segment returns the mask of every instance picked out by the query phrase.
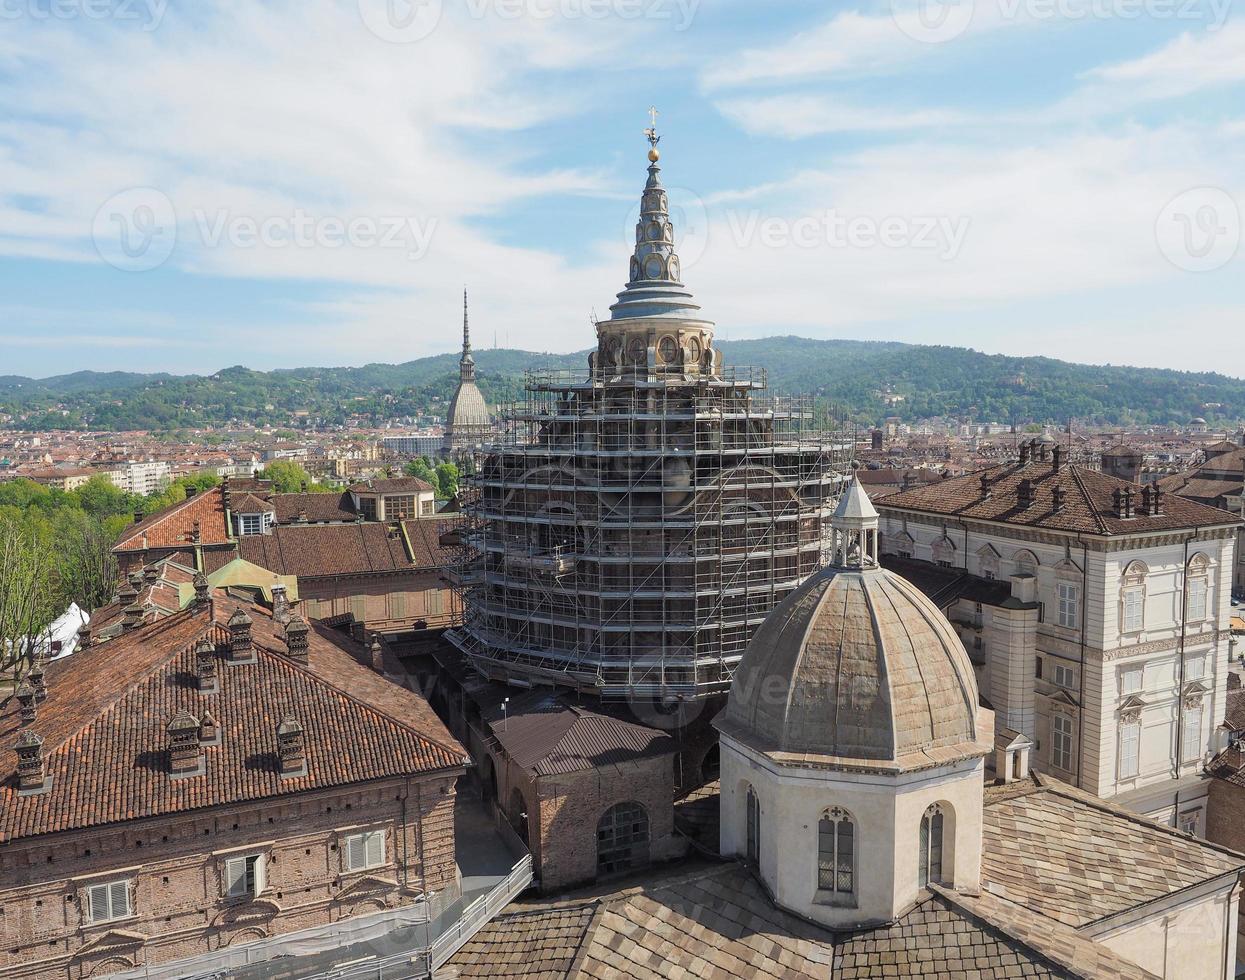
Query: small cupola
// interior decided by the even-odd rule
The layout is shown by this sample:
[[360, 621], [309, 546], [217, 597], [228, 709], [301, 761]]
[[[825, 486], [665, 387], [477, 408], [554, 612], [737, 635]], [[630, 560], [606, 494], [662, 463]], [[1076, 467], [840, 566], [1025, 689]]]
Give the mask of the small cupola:
[[879, 517], [859, 479], [853, 479], [846, 492], [842, 495], [831, 521], [831, 563], [840, 568], [869, 568], [878, 566], [878, 539]]
[[239, 607], [230, 617], [227, 624], [230, 636], [229, 643], [229, 660], [233, 663], [249, 663], [255, 660], [255, 651], [252, 632], [253, 620]]

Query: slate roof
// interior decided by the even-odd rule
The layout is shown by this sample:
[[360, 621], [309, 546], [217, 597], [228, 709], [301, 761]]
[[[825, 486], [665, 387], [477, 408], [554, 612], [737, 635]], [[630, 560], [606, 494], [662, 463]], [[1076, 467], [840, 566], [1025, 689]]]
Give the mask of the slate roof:
[[[1141, 514], [1141, 487], [1074, 464], [1064, 463], [1057, 469], [1049, 462], [999, 464], [972, 474], [886, 496], [877, 505], [886, 512], [910, 511], [964, 519], [974, 519], [1035, 528], [1104, 535], [1120, 535], [1187, 528], [1232, 525], [1239, 521], [1217, 509], [1171, 494], [1164, 494], [1162, 515]], [[1134, 490], [1134, 518], [1128, 519], [1113, 516], [1113, 490], [1126, 487]], [[1019, 491], [1021, 480], [1031, 480], [1035, 502], [1030, 506], [1021, 508]], [[1059, 512], [1054, 511], [1052, 490], [1057, 485], [1064, 490], [1064, 504]], [[981, 482], [983, 474], [989, 479], [988, 493], [982, 490]]]
[[118, 538], [113, 550], [121, 552], [183, 547], [190, 542], [195, 521], [199, 522], [200, 541], [201, 545], [218, 545], [230, 543], [225, 521], [225, 514], [220, 487], [215, 487], [197, 494], [183, 501], [162, 509], [127, 527]]
[[638, 887], [557, 902], [518, 903], [481, 930], [447, 964], [447, 976], [526, 978], [779, 978], [812, 977], [847, 980], [960, 977], [987, 980], [1022, 977], [1078, 977], [1147, 980], [1151, 975], [1065, 928], [1029, 929], [1026, 938], [1009, 934], [1002, 925], [1020, 918], [1000, 901], [986, 895], [972, 903], [944, 893], [928, 893], [912, 910], [888, 927], [833, 933], [775, 908], [751, 874], [736, 863], [650, 878]]
[[964, 599], [990, 605], [998, 605], [1008, 600], [1012, 594], [1009, 581], [985, 579], [955, 568], [946, 568], [925, 560], [905, 559], [890, 555], [882, 555], [880, 560], [883, 567], [901, 576], [918, 588], [942, 610], [959, 600]]
[[983, 889], [1049, 919], [1078, 928], [1225, 874], [1238, 874], [1245, 866], [1245, 857], [1191, 837], [1045, 777], [1037, 776], [1025, 783], [988, 790], [984, 812]]
[[[15, 786], [16, 756], [10, 749], [22, 728], [15, 698], [0, 714], [0, 841], [390, 777], [458, 769], [466, 754], [420, 697], [367, 668], [367, 650], [313, 622], [309, 635], [309, 665], [304, 667], [287, 658], [283, 631], [265, 608], [235, 600], [216, 590], [212, 613], [191, 608], [51, 663], [46, 669], [47, 696], [29, 729], [40, 735], [51, 788], [41, 795], [18, 797]], [[182, 709], [198, 717], [209, 709], [222, 728], [221, 745], [205, 748], [206, 768], [203, 776], [174, 780], [169, 778], [167, 723]], [[305, 729], [308, 775], [282, 779], [276, 752], [275, 726], [289, 712]], [[233, 664], [224, 661], [228, 617], [243, 607], [252, 620], [257, 662]], [[195, 646], [205, 636], [216, 650], [219, 692], [201, 693], [194, 682]]]
[[512, 698], [504, 713], [499, 703], [482, 712], [493, 736], [516, 764], [538, 776], [544, 776], [574, 772], [673, 753], [677, 750], [673, 739], [661, 732], [572, 705], [551, 692], [538, 690], [522, 698]]

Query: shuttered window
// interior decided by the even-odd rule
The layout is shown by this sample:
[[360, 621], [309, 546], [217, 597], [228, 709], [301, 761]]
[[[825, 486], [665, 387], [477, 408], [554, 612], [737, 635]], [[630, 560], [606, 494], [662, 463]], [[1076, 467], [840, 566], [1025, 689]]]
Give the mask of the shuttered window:
[[1139, 756], [1141, 727], [1139, 722], [1127, 722], [1120, 728], [1120, 753], [1119, 770], [1120, 778], [1132, 778], [1137, 776], [1139, 772]]
[[224, 890], [227, 897], [235, 898], [258, 895], [265, 888], [265, 861], [263, 855], [248, 855], [227, 859], [225, 863]]
[[352, 835], [346, 838], [345, 847], [346, 871], [352, 871], [382, 866], [385, 862], [385, 846], [384, 832], [380, 830]]
[[93, 923], [110, 921], [127, 917], [132, 914], [130, 903], [129, 880], [119, 880], [89, 887], [87, 891], [87, 920]]

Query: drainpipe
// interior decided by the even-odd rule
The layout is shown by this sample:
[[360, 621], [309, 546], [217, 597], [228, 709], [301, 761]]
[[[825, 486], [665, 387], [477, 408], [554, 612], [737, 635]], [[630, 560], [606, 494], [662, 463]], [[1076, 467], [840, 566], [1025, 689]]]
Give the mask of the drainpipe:
[[1079, 532], [1077, 538], [1082, 546], [1082, 577], [1080, 601], [1079, 634], [1078, 702], [1080, 707], [1078, 729], [1076, 787], [1082, 789], [1083, 771], [1085, 709], [1085, 666], [1086, 644], [1086, 620], [1088, 581], [1088, 545]]
[[[1197, 531], [1185, 538], [1184, 551], [1181, 605], [1180, 630], [1178, 645], [1178, 681], [1176, 705], [1176, 750], [1173, 771], [1174, 778], [1178, 780], [1183, 762], [1184, 742], [1184, 711], [1183, 696], [1186, 669], [1185, 654], [1187, 621], [1189, 546], [1197, 537]], [[1179, 813], [1173, 812], [1173, 826], [1178, 825]], [[1179, 791], [1177, 789], [1175, 806], [1178, 806]]]

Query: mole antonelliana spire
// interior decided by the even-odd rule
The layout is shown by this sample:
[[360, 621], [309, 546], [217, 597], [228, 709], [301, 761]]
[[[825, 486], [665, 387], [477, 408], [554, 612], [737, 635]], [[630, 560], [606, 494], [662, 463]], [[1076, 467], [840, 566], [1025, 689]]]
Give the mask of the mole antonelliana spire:
[[683, 284], [667, 193], [661, 184], [656, 127], [647, 128], [648, 161], [628, 279], [598, 331], [587, 371], [529, 370], [523, 400], [500, 418], [501, 444], [491, 447], [470, 484], [479, 494], [467, 506], [477, 523], [478, 560], [466, 577], [464, 624], [448, 636], [482, 673], [498, 680], [562, 685], [610, 699], [698, 697], [725, 693], [751, 634], [767, 612], [817, 569], [834, 485], [831, 448], [814, 430], [811, 400], [780, 405], [753, 396], [767, 387], [763, 370], [724, 367], [712, 345], [714, 328]]
[[442, 446], [443, 455], [461, 457], [481, 448], [488, 441], [491, 431], [491, 417], [483, 396], [476, 382], [475, 364], [471, 349], [469, 334], [467, 290], [463, 290], [463, 345], [460, 360], [460, 381], [450, 403]]

